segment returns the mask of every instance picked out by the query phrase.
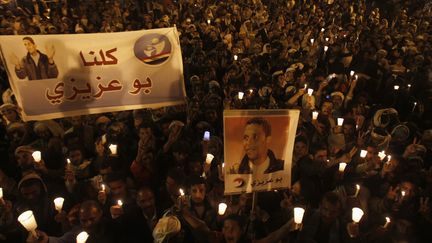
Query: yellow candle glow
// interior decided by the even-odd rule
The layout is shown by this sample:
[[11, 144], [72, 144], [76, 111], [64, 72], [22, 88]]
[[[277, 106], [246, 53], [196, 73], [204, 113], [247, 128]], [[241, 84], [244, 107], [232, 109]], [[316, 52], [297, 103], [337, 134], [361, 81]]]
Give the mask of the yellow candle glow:
[[337, 118], [337, 124], [338, 126], [342, 126], [344, 121], [344, 118]]
[[341, 162], [343, 163], [339, 163], [339, 172], [344, 172], [345, 169], [347, 165], [347, 163]]
[[364, 214], [363, 210], [357, 207], [353, 207], [355, 208], [352, 208], [352, 219], [354, 223], [359, 223], [361, 219]]
[[62, 210], [63, 205], [64, 201], [64, 198], [60, 197], [54, 199], [55, 209], [60, 213]]
[[109, 147], [109, 148], [111, 152], [111, 154], [116, 155], [117, 155], [117, 145], [113, 144], [112, 143]]
[[211, 20], [209, 19], [207, 19], [207, 23], [210, 24], [211, 22]]
[[312, 119], [315, 120], [317, 119], [319, 112], [317, 111], [313, 111], [312, 114]]
[[328, 46], [324, 46], [324, 52], [327, 52], [328, 50]]
[[206, 164], [211, 164], [212, 161], [214, 157], [215, 156], [209, 153], [207, 153], [206, 160]]
[[24, 227], [26, 230], [30, 232], [37, 238], [36, 227], [37, 229], [37, 223], [31, 210], [28, 210], [19, 215], [18, 220]]
[[351, 78], [353, 75], [354, 77], [355, 72], [356, 71], [351, 70], [350, 73]]
[[101, 184], [101, 191], [104, 192], [105, 192], [106, 189], [104, 184]]
[[218, 208], [218, 214], [222, 216], [223, 215], [225, 214], [227, 208], [227, 204], [223, 203], [219, 203]]
[[399, 90], [399, 85], [394, 85], [394, 90]]
[[118, 206], [122, 207], [123, 203], [122, 200], [118, 200], [117, 203]]
[[4, 198], [3, 197], [3, 190], [0, 186], [0, 199]]
[[386, 221], [385, 225], [382, 227], [387, 228], [391, 221], [389, 217], [385, 217]]
[[32, 156], [35, 162], [40, 162], [41, 160], [41, 153], [40, 151], [36, 151], [32, 153]]
[[238, 92], [238, 99], [241, 100], [243, 99], [244, 93], [245, 92]]
[[365, 158], [368, 152], [366, 151], [368, 150], [361, 150], [360, 155], [361, 158]]
[[378, 153], [378, 155], [381, 161], [382, 160], [386, 157], [385, 151], [382, 151]]
[[82, 232], [81, 233], [77, 235], [76, 239], [76, 243], [85, 243], [87, 240], [89, 236], [87, 232], [84, 231]]
[[314, 90], [310, 88], [307, 90], [308, 95], [311, 96], [312, 95]]
[[360, 190], [360, 185], [356, 184], [356, 191], [354, 197], [357, 197]]
[[312, 38], [311, 37], [310, 41], [313, 46], [314, 43], [314, 39]]
[[294, 222], [297, 224], [301, 224], [302, 222], [305, 210], [306, 209], [304, 209], [300, 207], [295, 207], [294, 210]]
[[238, 56], [236, 55], [234, 55], [234, 60], [237, 61], [238, 60]]

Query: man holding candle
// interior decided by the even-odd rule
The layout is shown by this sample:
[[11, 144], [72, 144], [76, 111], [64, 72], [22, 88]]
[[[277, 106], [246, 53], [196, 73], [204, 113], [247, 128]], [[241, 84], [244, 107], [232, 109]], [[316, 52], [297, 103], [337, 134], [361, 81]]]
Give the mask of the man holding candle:
[[243, 145], [245, 154], [240, 164], [238, 172], [240, 174], [248, 174], [252, 173], [257, 174], [265, 174], [283, 170], [284, 161], [277, 159], [273, 151], [268, 148], [270, 142], [271, 130], [271, 125], [264, 119], [259, 117], [255, 117], [247, 121], [244, 132], [243, 141]]

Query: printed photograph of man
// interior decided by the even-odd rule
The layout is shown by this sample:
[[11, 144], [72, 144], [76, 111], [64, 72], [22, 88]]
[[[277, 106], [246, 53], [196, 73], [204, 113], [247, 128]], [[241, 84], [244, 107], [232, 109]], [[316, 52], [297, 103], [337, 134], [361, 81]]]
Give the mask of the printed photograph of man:
[[34, 40], [30, 37], [23, 37], [23, 43], [27, 51], [27, 55], [22, 58], [21, 60], [14, 54], [11, 55], [11, 60], [15, 67], [15, 73], [19, 79], [23, 79], [28, 78], [28, 80], [36, 80], [57, 78], [58, 74], [58, 70], [53, 58], [55, 54], [55, 49], [53, 45], [46, 45], [46, 55], [38, 50]]
[[255, 117], [249, 120], [248, 120], [244, 129], [243, 140], [244, 156], [240, 163], [238, 171], [239, 174], [266, 174], [282, 170], [284, 169], [284, 161], [276, 158], [275, 154], [269, 147], [271, 136], [271, 126], [268, 121], [261, 117]]

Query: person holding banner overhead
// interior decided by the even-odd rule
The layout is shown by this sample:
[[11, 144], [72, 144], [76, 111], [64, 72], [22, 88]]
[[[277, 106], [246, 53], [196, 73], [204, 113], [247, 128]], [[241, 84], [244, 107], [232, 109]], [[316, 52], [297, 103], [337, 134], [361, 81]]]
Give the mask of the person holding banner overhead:
[[26, 56], [23, 57], [21, 62], [15, 54], [12, 54], [11, 59], [12, 62], [15, 66], [15, 73], [19, 79], [23, 79], [28, 78], [28, 80], [36, 80], [57, 78], [58, 74], [58, 70], [53, 58], [55, 53], [55, 49], [53, 45], [47, 46], [46, 50], [46, 54], [39, 51], [34, 41], [31, 37], [24, 37], [23, 40], [24, 45], [28, 52]]
[[239, 174], [266, 174], [276, 172], [284, 169], [284, 161], [276, 158], [274, 152], [268, 148], [270, 142], [271, 130], [271, 126], [268, 121], [260, 117], [254, 117], [247, 121], [244, 131], [243, 140], [243, 145], [245, 154], [240, 163], [238, 171]]

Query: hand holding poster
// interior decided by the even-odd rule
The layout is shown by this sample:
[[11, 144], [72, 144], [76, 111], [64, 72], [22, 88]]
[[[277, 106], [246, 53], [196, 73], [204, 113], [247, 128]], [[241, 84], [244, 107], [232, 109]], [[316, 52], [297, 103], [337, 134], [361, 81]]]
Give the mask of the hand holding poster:
[[136, 109], [148, 107], [159, 107], [184, 103], [185, 92], [183, 81], [183, 69], [178, 34], [175, 28], [159, 29], [112, 33], [62, 35], [0, 36], [1, 52], [3, 60], [6, 66], [10, 82], [18, 103], [22, 110], [22, 116], [24, 120], [52, 119], [67, 116]]
[[245, 192], [264, 191], [290, 187], [291, 182], [291, 173], [292, 155], [299, 114], [298, 110], [226, 110], [224, 114], [225, 187], [225, 194], [233, 194]]

